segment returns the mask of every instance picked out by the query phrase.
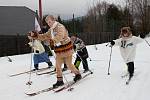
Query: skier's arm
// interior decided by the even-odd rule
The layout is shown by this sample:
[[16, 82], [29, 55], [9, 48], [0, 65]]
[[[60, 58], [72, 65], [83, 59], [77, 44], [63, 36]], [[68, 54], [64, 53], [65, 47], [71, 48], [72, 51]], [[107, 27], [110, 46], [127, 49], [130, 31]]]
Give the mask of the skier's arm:
[[115, 40], [111, 41], [110, 42], [111, 46], [118, 46], [120, 43], [120, 39]]
[[37, 39], [42, 41], [46, 40], [51, 39], [51, 31], [49, 29], [49, 31], [43, 34], [40, 34], [36, 32], [32, 31], [28, 33], [28, 38]]
[[144, 41], [142, 38], [134, 36], [134, 43], [136, 44], [140, 43]]
[[51, 39], [51, 31], [50, 30], [45, 33], [43, 34], [38, 34], [38, 38], [37, 39], [42, 41]]

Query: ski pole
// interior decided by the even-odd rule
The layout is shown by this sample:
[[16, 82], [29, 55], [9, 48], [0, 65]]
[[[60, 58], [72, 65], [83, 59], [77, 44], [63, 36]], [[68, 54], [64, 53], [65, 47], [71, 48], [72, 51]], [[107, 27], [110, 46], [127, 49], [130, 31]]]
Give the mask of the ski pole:
[[91, 62], [93, 60], [89, 57], [88, 57]]
[[52, 50], [50, 46], [48, 46], [51, 52], [54, 57], [55, 58], [56, 58], [55, 54]]
[[[67, 84], [69, 85], [69, 82], [63, 72], [62, 71], [62, 76], [63, 76]], [[52, 50], [50, 46], [51, 45], [48, 46], [51, 52], [55, 59], [56, 61], [56, 57], [55, 54]], [[71, 87], [70, 86], [70, 88], [71, 88]]]
[[106, 45], [106, 47], [110, 44], [109, 41]]
[[[86, 64], [78, 53], [76, 53], [84, 64], [86, 65]], [[90, 70], [88, 71], [92, 74], [94, 73]]]
[[[83, 63], [85, 64], [85, 63], [78, 53], [76, 53], [80, 58]], [[72, 87], [71, 86], [68, 90], [69, 91], [71, 91], [75, 88]], [[92, 74], [94, 73], [90, 70], [89, 69], [90, 74]], [[69, 84], [69, 82], [67, 81], [68, 86]], [[73, 57], [75, 58], [74, 55]]]
[[9, 62], [12, 62], [12, 60], [9, 56], [5, 56], [7, 57]]
[[95, 43], [94, 48], [95, 46], [95, 50], [99, 50], [98, 49]]
[[[30, 67], [29, 80], [29, 81], [25, 84], [29, 86], [30, 89], [30, 85], [32, 84], [31, 78], [31, 74], [32, 64], [33, 52], [33, 48], [31, 46], [31, 60]], [[34, 45], [33, 40], [34, 39], [31, 39], [32, 45], [33, 46]]]
[[110, 66], [112, 53], [112, 45], [111, 47], [110, 56], [108, 69], [108, 75], [110, 75]]
[[103, 61], [105, 60], [97, 59], [94, 59], [92, 60], [89, 61]]
[[145, 39], [144, 39], [146, 43], [150, 46], [150, 43]]

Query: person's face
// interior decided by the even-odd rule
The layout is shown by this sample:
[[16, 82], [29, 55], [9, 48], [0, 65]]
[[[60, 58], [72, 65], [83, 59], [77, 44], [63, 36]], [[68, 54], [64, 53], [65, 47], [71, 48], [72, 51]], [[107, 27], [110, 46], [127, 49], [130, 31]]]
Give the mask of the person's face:
[[50, 18], [49, 18], [46, 23], [47, 23], [49, 27], [52, 27], [55, 21]]
[[128, 37], [129, 35], [127, 30], [122, 30], [122, 34], [124, 37]]
[[128, 33], [123, 33], [124, 38], [125, 37], [128, 37]]

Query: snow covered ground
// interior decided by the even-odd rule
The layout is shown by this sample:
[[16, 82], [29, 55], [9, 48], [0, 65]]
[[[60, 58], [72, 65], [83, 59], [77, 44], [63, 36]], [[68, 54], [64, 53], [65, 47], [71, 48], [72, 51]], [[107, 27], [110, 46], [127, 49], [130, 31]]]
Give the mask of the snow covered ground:
[[[108, 70], [109, 63], [110, 51], [111, 49], [104, 44], [99, 44], [95, 46], [99, 49], [97, 50], [96, 50], [94, 45], [88, 46], [89, 56], [90, 54], [91, 62], [88, 58], [90, 68], [95, 72], [91, 75], [82, 80], [77, 84], [73, 86], [74, 90], [73, 91], [69, 91], [65, 90], [58, 93], [55, 93], [52, 91], [45, 93], [32, 97], [25, 95], [25, 92], [43, 89], [52, 86], [56, 81], [56, 76], [54, 75], [47, 75], [37, 76], [35, 73], [31, 75], [31, 79], [32, 83], [31, 87], [27, 86], [26, 84], [29, 80], [29, 74], [25, 74], [18, 76], [13, 77], [9, 77], [9, 75], [13, 74], [27, 70], [29, 70], [31, 65], [31, 54], [30, 54], [11, 56], [12, 62], [8, 62], [8, 61], [7, 57], [1, 57], [0, 60], [0, 99], [3, 100], [149, 100], [150, 98], [150, 51], [150, 46], [147, 45], [146, 42], [142, 42], [144, 43], [139, 44], [137, 48], [137, 53], [135, 61], [135, 75], [132, 80], [130, 84], [128, 85], [125, 84], [127, 78], [121, 78], [122, 75], [126, 74], [126, 72], [127, 68], [120, 55], [120, 51], [119, 51], [118, 47], [113, 47], [112, 53], [112, 57], [110, 71], [110, 75], [108, 75], [107, 68]], [[68, 74], [64, 76], [67, 78], [68, 82], [69, 81], [73, 79], [73, 74]], [[45, 63], [41, 63], [40, 65], [41, 67], [45, 67], [48, 65]], [[54, 58], [50, 59], [54, 62]], [[149, 42], [150, 44], [150, 39], [147, 39]], [[80, 68], [81, 70], [82, 68], [82, 64]]]

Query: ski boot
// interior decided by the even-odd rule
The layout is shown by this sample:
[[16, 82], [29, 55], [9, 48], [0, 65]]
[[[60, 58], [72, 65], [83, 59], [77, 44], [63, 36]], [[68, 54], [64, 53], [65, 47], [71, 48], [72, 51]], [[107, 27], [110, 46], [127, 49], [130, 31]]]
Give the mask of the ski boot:
[[66, 71], [67, 69], [65, 66], [62, 70], [62, 71]]
[[35, 71], [39, 70], [38, 65], [39, 64], [35, 64], [34, 67], [33, 71]]
[[52, 62], [47, 62], [48, 66], [48, 68], [51, 68], [53, 66]]
[[85, 73], [89, 71], [89, 69], [86, 69], [82, 72]]
[[53, 83], [53, 88], [56, 88], [60, 86], [64, 85], [64, 84], [63, 80], [57, 80], [57, 81], [54, 85]]
[[81, 74], [76, 74], [73, 80], [76, 82], [82, 78]]

